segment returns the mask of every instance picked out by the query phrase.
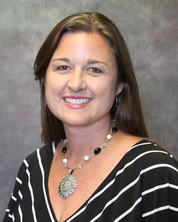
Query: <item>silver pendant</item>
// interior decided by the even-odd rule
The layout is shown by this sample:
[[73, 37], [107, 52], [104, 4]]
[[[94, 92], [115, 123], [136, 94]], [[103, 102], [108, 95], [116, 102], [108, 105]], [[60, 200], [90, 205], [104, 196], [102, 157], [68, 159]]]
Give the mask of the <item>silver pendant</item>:
[[70, 174], [64, 177], [60, 183], [58, 187], [58, 192], [60, 196], [62, 199], [66, 199], [70, 197], [75, 191], [77, 187], [77, 180], [75, 176], [70, 173]]

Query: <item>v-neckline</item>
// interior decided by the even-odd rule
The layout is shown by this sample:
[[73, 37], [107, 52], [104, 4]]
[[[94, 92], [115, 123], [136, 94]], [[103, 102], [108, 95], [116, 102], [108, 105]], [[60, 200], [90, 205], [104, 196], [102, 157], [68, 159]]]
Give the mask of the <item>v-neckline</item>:
[[[125, 160], [132, 150], [136, 145], [141, 143], [144, 142], [150, 142], [149, 140], [143, 139], [142, 139], [131, 147], [125, 154], [121, 159], [111, 171], [107, 176], [100, 184], [98, 187], [90, 196], [74, 213], [65, 220], [62, 222], [67, 222], [69, 220], [83, 208], [88, 205], [86, 204], [89, 203], [92, 198], [107, 185], [109, 181], [113, 181], [111, 180], [115, 177], [116, 173], [122, 165], [122, 162], [125, 161]], [[49, 205], [50, 207], [51, 212], [55, 221], [56, 222], [58, 222], [57, 217], [56, 219], [55, 213], [53, 209], [49, 194], [49, 190], [48, 183], [50, 171], [52, 163], [52, 162], [54, 155], [54, 146], [53, 149], [51, 151], [52, 156], [50, 165], [49, 166], [48, 175], [46, 175], [45, 186], [46, 191]], [[56, 146], [57, 148], [57, 145]]]

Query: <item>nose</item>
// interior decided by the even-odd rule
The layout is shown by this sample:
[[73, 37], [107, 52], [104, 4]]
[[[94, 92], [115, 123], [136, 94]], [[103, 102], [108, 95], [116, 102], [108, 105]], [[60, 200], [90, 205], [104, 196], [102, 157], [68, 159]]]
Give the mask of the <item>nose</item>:
[[80, 69], [76, 69], [72, 74], [71, 72], [69, 83], [68, 81], [68, 86], [72, 91], [77, 92], [81, 90], [85, 90], [86, 88], [86, 82], [84, 81], [84, 77], [82, 71]]

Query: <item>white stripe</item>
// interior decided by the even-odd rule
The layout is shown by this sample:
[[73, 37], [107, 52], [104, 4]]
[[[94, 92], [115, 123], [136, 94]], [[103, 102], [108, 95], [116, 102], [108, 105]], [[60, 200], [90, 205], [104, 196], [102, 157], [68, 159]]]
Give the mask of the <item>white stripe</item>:
[[140, 143], [133, 146], [127, 151], [127, 153], [133, 149], [140, 146], [149, 145], [153, 143], [151, 142], [143, 142], [145, 143]]
[[141, 173], [140, 174], [133, 182], [129, 184], [119, 192], [116, 196], [106, 203], [102, 211], [94, 218], [93, 219], [92, 221], [91, 219], [92, 222], [97, 220], [102, 214], [106, 208], [116, 201], [121, 195], [132, 187], [139, 181]]
[[10, 209], [6, 209], [6, 212], [10, 212]]
[[8, 214], [8, 217], [12, 219], [13, 222], [15, 221], [14, 214], [10, 215], [12, 214]]
[[178, 191], [178, 186], [176, 185], [170, 184], [170, 187], [174, 189], [177, 189]]
[[20, 222], [22, 222], [23, 221], [22, 216], [22, 211], [20, 205], [19, 205], [18, 209], [20, 220]]
[[114, 179], [109, 183], [99, 192], [91, 198], [89, 200], [85, 207], [84, 207], [70, 218], [65, 222], [70, 222], [71, 221], [83, 212], [84, 212], [88, 205], [95, 199], [99, 196], [106, 190], [114, 183], [115, 179]]
[[18, 194], [19, 196], [22, 201], [23, 196], [20, 190], [19, 189]]
[[42, 163], [39, 149], [37, 149], [37, 155], [38, 159], [41, 172], [42, 176], [42, 184], [43, 190], [45, 201], [48, 211], [49, 215], [51, 219], [51, 221], [55, 222], [55, 219], [54, 219], [51, 211], [50, 208], [47, 197], [45, 186], [45, 175]]
[[26, 160], [25, 158], [24, 161], [23, 161], [27, 168], [29, 167], [29, 165]]
[[30, 173], [28, 169], [26, 169], [26, 172], [28, 176], [28, 186], [30, 191], [32, 203], [32, 207], [31, 205], [32, 209], [32, 211], [34, 222], [38, 222], [37, 221], [34, 205], [34, 196], [33, 191], [30, 180]]
[[88, 204], [103, 193], [113, 184], [114, 184], [115, 181], [117, 176], [121, 174], [126, 168], [130, 166], [138, 159], [145, 155], [149, 154], [150, 153], [159, 152], [163, 153], [161, 152], [165, 153], [162, 151], [157, 151], [153, 150], [155, 151], [148, 151], [138, 156], [133, 160], [127, 164], [120, 170], [116, 173], [116, 177], [109, 183], [99, 192], [92, 198], [89, 200]]
[[116, 196], [106, 203], [102, 211], [94, 218], [90, 221], [94, 221], [96, 220], [101, 216], [105, 209], [113, 203], [125, 192], [136, 184], [139, 180], [141, 175], [145, 173], [150, 171], [151, 170], [162, 167], [166, 167], [164, 166], [168, 167], [173, 168], [176, 170], [178, 170], [170, 165], [166, 164], [157, 164], [155, 165], [154, 165], [145, 169], [144, 168], [141, 172], [140, 170], [140, 175], [131, 183], [128, 185], [117, 194]]
[[17, 198], [13, 196], [10, 197], [15, 201], [17, 201]]
[[56, 142], [52, 142], [52, 146], [53, 154], [54, 155], [56, 150], [55, 143]]
[[124, 212], [124, 213], [114, 220], [114, 222], [117, 222], [121, 220], [133, 210], [141, 201], [143, 199], [140, 197], [134, 204], [131, 208]]
[[154, 165], [149, 167], [144, 170], [140, 171], [142, 172], [142, 171], [146, 172], [152, 170], [153, 169], [165, 167], [170, 168], [176, 171], [177, 173], [178, 171], [178, 169], [177, 169], [171, 165], [169, 164], [156, 164]]
[[178, 208], [168, 205], [166, 206], [160, 207], [146, 213], [142, 214], [142, 217], [146, 217], [158, 212], [163, 211], [168, 209], [173, 211], [178, 212]]
[[[87, 204], [79, 211], [66, 221], [66, 222], [70, 222], [71, 221], [83, 212], [84, 212], [88, 205], [95, 199], [105, 192], [108, 188], [113, 185], [115, 181], [117, 176], [124, 172], [124, 170], [130, 166], [139, 159], [144, 156], [151, 153], [161, 153], [166, 154], [168, 153], [160, 150], [150, 150], [152, 151], [147, 151], [139, 155], [134, 159], [125, 165], [122, 169], [117, 172], [115, 178], [111, 181], [100, 191], [91, 198], [89, 200]], [[146, 145], [151, 143], [144, 143]], [[177, 171], [177, 169], [175, 168], [173, 169]], [[172, 167], [171, 164], [170, 166]]]
[[146, 195], [147, 194], [155, 191], [161, 189], [169, 187], [170, 188], [177, 189], [178, 191], [178, 186], [171, 184], [167, 183], [165, 184], [161, 184], [163, 185], [156, 186], [147, 190], [143, 192], [142, 191], [142, 196]]
[[90, 202], [94, 200], [96, 198], [103, 193], [104, 193], [104, 191], [108, 189], [112, 184], [114, 184], [115, 181], [117, 176], [121, 174], [126, 168], [130, 166], [138, 159], [145, 155], [150, 154], [148, 153], [161, 152], [161, 153], [164, 151], [157, 151], [153, 150], [155, 151], [148, 151], [138, 156], [133, 160], [131, 161], [127, 164], [120, 170], [116, 173], [116, 177], [109, 183], [99, 192], [92, 198], [89, 200], [92, 200], [88, 202]]
[[21, 185], [22, 183], [22, 181], [17, 177], [16, 176], [16, 181], [20, 183]]
[[147, 151], [139, 155], [134, 159], [125, 165], [124, 168], [119, 171], [118, 171], [116, 175], [118, 175], [122, 173], [126, 168], [130, 166], [139, 159], [148, 154], [155, 153], [161, 153], [166, 154], [168, 153], [160, 150], [150, 150], [152, 151]]

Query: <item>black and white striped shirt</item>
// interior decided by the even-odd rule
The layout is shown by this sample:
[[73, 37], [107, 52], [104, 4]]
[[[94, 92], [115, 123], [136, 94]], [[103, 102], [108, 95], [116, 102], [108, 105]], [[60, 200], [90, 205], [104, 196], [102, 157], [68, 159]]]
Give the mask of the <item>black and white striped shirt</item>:
[[[72, 215], [65, 222], [83, 222], [93, 221], [105, 222], [166, 222], [178, 222], [178, 163], [170, 153], [162, 148], [151, 142], [146, 140], [142, 140], [131, 148], [88, 200]], [[16, 179], [15, 187], [8, 206], [3, 222], [23, 222], [57, 222], [49, 199], [48, 186], [48, 178], [53, 156], [53, 149], [49, 147], [45, 146], [34, 152], [23, 161]]]

